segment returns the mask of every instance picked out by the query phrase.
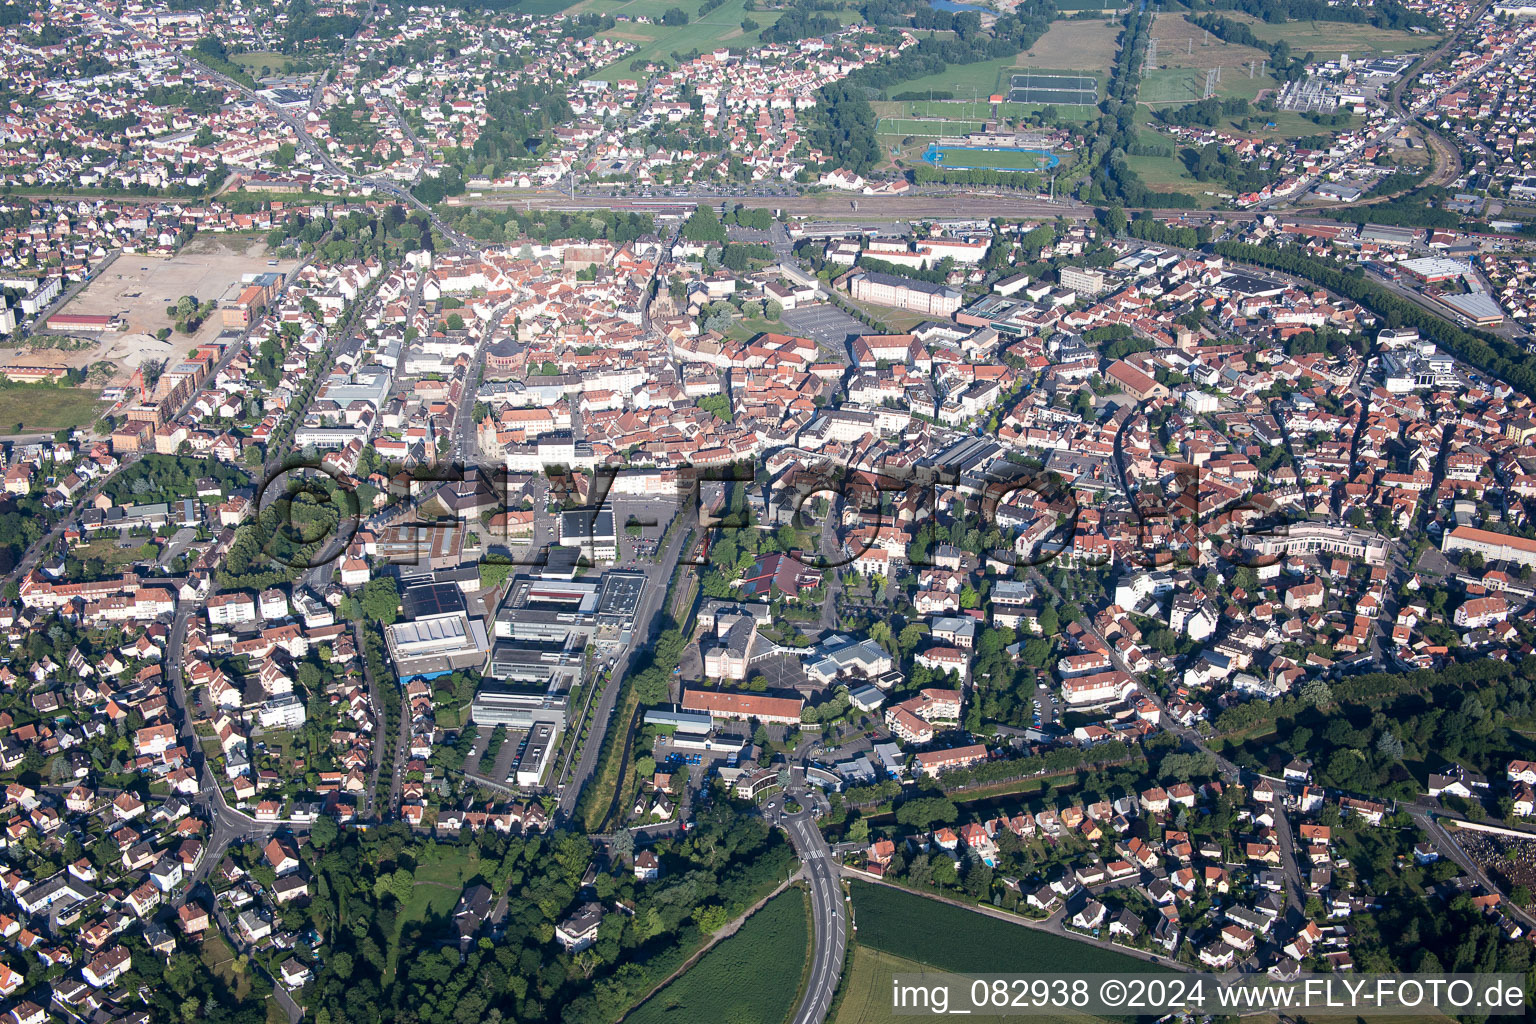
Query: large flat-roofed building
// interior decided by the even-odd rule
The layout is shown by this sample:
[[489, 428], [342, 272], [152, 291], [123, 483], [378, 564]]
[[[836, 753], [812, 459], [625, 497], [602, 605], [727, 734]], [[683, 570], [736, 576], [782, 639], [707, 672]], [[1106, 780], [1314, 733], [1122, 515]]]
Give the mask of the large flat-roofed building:
[[1261, 556], [1268, 557], [1322, 553], [1341, 555], [1375, 565], [1386, 564], [1388, 544], [1386, 537], [1372, 531], [1335, 524], [1302, 522], [1290, 524], [1271, 533], [1251, 535], [1244, 539], [1245, 546]]
[[596, 628], [596, 617], [600, 599], [600, 584], [594, 580], [567, 580], [522, 577], [514, 579], [509, 593], [495, 619], [494, 632], [498, 638], [540, 643], [570, 645], [591, 636]]
[[611, 561], [617, 557], [617, 542], [614, 513], [610, 507], [593, 507], [566, 511], [561, 514], [559, 524], [559, 538], [561, 544], [577, 548], [590, 562]]
[[540, 687], [546, 690], [567, 690], [580, 681], [585, 657], [582, 646], [570, 648], [498, 639], [492, 648], [485, 675], [506, 682]]
[[805, 702], [802, 698], [782, 698], [718, 691], [684, 690], [682, 706], [683, 711], [702, 712], [717, 718], [761, 721], [767, 723], [798, 725]]
[[539, 723], [529, 732], [517, 757], [512, 779], [519, 787], [536, 787], [540, 784], [556, 750], [559, 731], [548, 723]]
[[568, 705], [566, 695], [517, 689], [486, 683], [475, 695], [471, 708], [471, 719], [478, 725], [492, 726], [501, 725], [509, 728], [528, 730], [541, 722], [559, 729], [564, 727]]
[[49, 330], [68, 332], [100, 332], [120, 330], [125, 324], [118, 316], [103, 314], [80, 314], [56, 313], [47, 321], [46, 326]]
[[406, 582], [401, 597], [402, 609], [400, 620], [385, 628], [386, 642], [400, 679], [405, 679], [483, 665], [490, 645], [482, 620], [469, 616], [461, 590], [454, 584], [437, 582], [428, 577]]
[[1447, 554], [1460, 551], [1466, 551], [1478, 554], [1486, 561], [1503, 561], [1536, 567], [1536, 542], [1517, 536], [1465, 526], [1458, 526], [1445, 534], [1442, 541], [1442, 550]]
[[1442, 257], [1432, 256], [1401, 261], [1397, 265], [1403, 270], [1421, 282], [1430, 283], [1437, 283], [1458, 278], [1472, 273], [1470, 262]]
[[669, 728], [681, 733], [697, 735], [707, 735], [713, 731], [713, 719], [708, 713], [686, 712], [678, 710], [654, 709], [646, 712], [644, 718], [645, 724]]
[[603, 575], [596, 613], [596, 640], [626, 645], [631, 641], [636, 615], [649, 582], [645, 574], [637, 571], [610, 571]]

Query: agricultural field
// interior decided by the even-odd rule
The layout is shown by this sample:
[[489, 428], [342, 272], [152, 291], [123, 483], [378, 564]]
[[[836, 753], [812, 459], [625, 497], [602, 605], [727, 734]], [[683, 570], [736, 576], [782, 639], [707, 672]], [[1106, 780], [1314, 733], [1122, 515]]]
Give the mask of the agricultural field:
[[0, 389], [0, 435], [52, 433], [58, 430], [91, 426], [105, 408], [97, 389], [42, 386], [14, 386]]
[[[1048, 972], [1052, 971], [1153, 973], [1159, 968], [1138, 959], [927, 898], [887, 886], [855, 881], [851, 885], [859, 944], [944, 971], [970, 973]], [[920, 919], [925, 927], [913, 928], [912, 923]]]
[[1380, 29], [1370, 25], [1327, 21], [1303, 21], [1273, 24], [1236, 12], [1222, 11], [1222, 16], [1248, 25], [1256, 37], [1271, 43], [1284, 39], [1290, 44], [1293, 54], [1304, 54], [1311, 51], [1320, 59], [1332, 59], [1343, 53], [1348, 53], [1352, 59], [1391, 55], [1430, 49], [1442, 40], [1439, 35]]
[[1122, 27], [1118, 22], [1111, 20], [1073, 20], [1054, 22], [1046, 33], [1028, 50], [1021, 55], [1021, 66], [1028, 68], [1043, 64], [1052, 66], [1079, 69], [1102, 78], [1113, 64]]
[[690, 968], [623, 1019], [626, 1024], [672, 1024], [685, 1021], [756, 1022], [760, 1024], [779, 1024], [790, 1016], [799, 996], [811, 939], [804, 891], [796, 887], [779, 895], [750, 917], [735, 934], [721, 941]]
[[[851, 966], [844, 984], [844, 995], [831, 1024], [904, 1024], [913, 1020], [911, 1014], [897, 1015], [892, 1008], [892, 983], [894, 975], [922, 973], [930, 969], [927, 965], [888, 954], [856, 942]], [[1062, 1014], [1048, 1018], [1065, 1024], [1097, 1024], [1101, 1019], [1085, 1014]], [[986, 1020], [1016, 1024], [1043, 1019], [1036, 1016], [988, 1016]]]

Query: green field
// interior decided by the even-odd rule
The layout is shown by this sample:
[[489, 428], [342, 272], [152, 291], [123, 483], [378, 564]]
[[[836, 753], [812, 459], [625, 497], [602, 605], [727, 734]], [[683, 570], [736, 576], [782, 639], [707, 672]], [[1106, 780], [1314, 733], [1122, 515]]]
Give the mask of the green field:
[[979, 122], [996, 117], [1013, 117], [1029, 111], [1024, 104], [1001, 103], [995, 105], [984, 99], [975, 101], [967, 100], [910, 100], [894, 101], [880, 100], [872, 102], [872, 107], [882, 119], [916, 118], [937, 118]]
[[0, 435], [46, 432], [91, 425], [103, 409], [98, 390], [93, 389], [44, 386], [13, 386], [0, 389]]
[[[857, 881], [850, 883], [860, 944], [949, 972], [981, 974], [992, 973], [1069, 971], [1086, 972], [1158, 972], [1156, 965], [1076, 940], [1068, 939], [886, 886]], [[921, 920], [924, 926], [914, 929], [913, 922]]]
[[[939, 118], [978, 122], [995, 118], [1018, 120], [1044, 109], [1044, 104], [1005, 102], [993, 104], [984, 99], [978, 101], [966, 100], [872, 101], [872, 107], [882, 119], [898, 119]], [[1056, 105], [1059, 120], [1080, 122], [1089, 120], [1100, 115], [1097, 107]], [[895, 90], [896, 94], [903, 94], [904, 90]]]
[[[909, 1024], [914, 1018], [909, 1015], [896, 1015], [892, 1005], [892, 984], [894, 975], [920, 973], [930, 969], [926, 965], [869, 948], [861, 943], [855, 943], [853, 961], [845, 980], [842, 1001], [831, 1024]], [[1078, 1024], [1097, 1024], [1101, 1019], [1085, 1014], [1062, 1014], [1054, 1016], [1039, 1015], [986, 1017], [987, 1021], [1021, 1024], [1053, 1020]]]
[[959, 147], [940, 147], [940, 158], [937, 167], [955, 169], [984, 169], [1034, 171], [1041, 169], [1048, 161], [1035, 153], [1023, 150], [988, 150]]
[[[950, 66], [944, 72], [896, 84], [887, 89], [887, 96], [906, 93], [947, 92], [962, 104], [984, 105], [988, 95], [1007, 95], [1011, 76], [1025, 71], [1053, 75], [1093, 75], [1098, 81], [1101, 99], [1106, 75], [1103, 69], [1093, 70], [1034, 67], [1032, 60], [1022, 55], [975, 63]], [[1098, 111], [1088, 106], [1057, 105], [1063, 116], [1070, 116], [1077, 110]], [[1025, 112], [1039, 108], [1035, 104], [1005, 103], [1010, 112]]]
[[[780, 12], [760, 10], [746, 11], [746, 0], [730, 0], [701, 18], [697, 15], [703, 0], [584, 0], [573, 9], [573, 13], [592, 13], [648, 17], [654, 20], [649, 25], [626, 21], [601, 34], [605, 38], [624, 40], [637, 44], [639, 49], [595, 73], [593, 77], [611, 82], [627, 78], [644, 79], [644, 74], [631, 68], [634, 61], [653, 61], [673, 63], [672, 54], [686, 55], [695, 51], [704, 52], [721, 46], [739, 49], [755, 44], [761, 31], [776, 22]], [[657, 21], [665, 11], [677, 6], [690, 14], [688, 25], [664, 26]], [[740, 22], [749, 17], [760, 25], [759, 29], [745, 33]]]
[[262, 68], [266, 68], [266, 75], [283, 75], [294, 61], [292, 57], [272, 51], [253, 51], [230, 55], [230, 60], [244, 69], [253, 77], [264, 77]]
[[625, 1024], [679, 1024], [708, 1021], [729, 1024], [783, 1024], [798, 1001], [805, 964], [811, 944], [805, 893], [796, 887], [777, 896], [745, 922], [740, 930], [711, 949], [692, 967], [624, 1018]]
[[1378, 55], [1391, 55], [1434, 48], [1440, 42], [1441, 36], [1380, 29], [1370, 25], [1328, 21], [1304, 21], [1270, 24], [1236, 12], [1222, 11], [1222, 16], [1245, 23], [1258, 38], [1271, 43], [1284, 39], [1290, 44], [1293, 54], [1304, 54], [1311, 50], [1319, 59], [1335, 58], [1341, 53], [1347, 53], [1353, 58], [1365, 58]]
[[[1206, 76], [1205, 70], [1183, 67], [1167, 67], [1148, 71], [1143, 77], [1138, 94], [1140, 102], [1152, 107], [1178, 106], [1203, 99]], [[1224, 67], [1222, 73], [1222, 79], [1214, 84], [1214, 95], [1220, 98], [1242, 98], [1253, 101], [1262, 90], [1277, 88], [1278, 82], [1267, 74], [1255, 74], [1251, 79], [1244, 67]]]
[[877, 130], [879, 134], [933, 138], [948, 136], [952, 137], [983, 130], [985, 122], [974, 120], [926, 120], [892, 117], [879, 119]]

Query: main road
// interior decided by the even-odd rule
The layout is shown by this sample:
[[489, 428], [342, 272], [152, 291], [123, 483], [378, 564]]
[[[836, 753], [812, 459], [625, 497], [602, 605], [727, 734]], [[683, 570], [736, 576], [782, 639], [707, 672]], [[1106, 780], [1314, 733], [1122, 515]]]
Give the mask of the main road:
[[692, 533], [679, 525], [658, 561], [645, 571], [647, 584], [634, 618], [634, 637], [614, 664], [605, 681], [592, 716], [590, 729], [574, 774], [559, 790], [559, 810], [567, 820], [573, 813], [582, 789], [594, 771], [625, 675], [636, 652], [653, 640], [659, 618], [658, 613], [677, 565], [684, 539]]
[[810, 887], [814, 936], [811, 952], [811, 969], [803, 999], [792, 1024], [823, 1024], [838, 985], [846, 954], [847, 938], [844, 903], [839, 866], [809, 810], [803, 809], [792, 814], [784, 814], [779, 819], [803, 865], [803, 874]]

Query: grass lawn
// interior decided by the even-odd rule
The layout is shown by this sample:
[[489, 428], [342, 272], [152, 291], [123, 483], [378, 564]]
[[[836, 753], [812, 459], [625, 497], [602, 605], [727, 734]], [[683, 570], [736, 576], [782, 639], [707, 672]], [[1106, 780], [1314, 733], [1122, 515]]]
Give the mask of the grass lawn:
[[199, 955], [204, 964], [232, 991], [237, 1000], [243, 1000], [249, 995], [250, 985], [248, 974], [237, 969], [235, 953], [223, 936], [215, 928], [204, 933]]
[[98, 558], [109, 566], [124, 566], [132, 564], [138, 557], [138, 551], [142, 541], [127, 547], [121, 546], [116, 539], [101, 539], [82, 545], [73, 545], [69, 553], [83, 562]]
[[985, 126], [985, 121], [959, 118], [940, 121], [898, 117], [880, 118], [878, 125], [879, 134], [933, 138], [961, 135], [982, 130]]
[[736, 1024], [781, 1024], [790, 1016], [798, 999], [811, 939], [804, 892], [796, 887], [777, 896], [744, 923], [740, 930], [714, 947], [692, 967], [625, 1018], [625, 1024], [674, 1024], [685, 1021], [715, 1021]]
[[1269, 113], [1255, 112], [1252, 116], [1253, 122], [1267, 122], [1276, 124], [1274, 128], [1261, 127], [1244, 130], [1245, 135], [1271, 138], [1283, 138], [1294, 139], [1317, 135], [1333, 135], [1356, 127], [1359, 119], [1350, 114], [1348, 125], [1338, 128], [1320, 126], [1306, 119], [1301, 113], [1293, 111], [1275, 111]]
[[51, 432], [61, 429], [79, 427], [93, 423], [103, 408], [98, 391], [90, 388], [15, 386], [0, 389], [0, 435], [24, 433]]
[[[968, 64], [953, 65], [937, 74], [895, 84], [886, 89], [887, 96], [903, 93], [948, 92], [957, 100], [971, 102], [995, 94], [1007, 95], [1012, 75], [1028, 71], [1045, 74], [1090, 75], [1096, 77], [1101, 98], [1107, 73], [1103, 67], [1082, 69], [1061, 68], [1058, 61], [1052, 61], [1052, 67], [1044, 67], [1040, 61], [1021, 53], [1015, 56]], [[1057, 105], [1063, 116], [1070, 116], [1078, 107]], [[1009, 107], [1021, 107], [1021, 104], [1008, 104]]]
[[764, 333], [790, 333], [784, 324], [754, 317], [734, 319], [724, 334], [729, 338], [739, 341], [746, 341]]
[[[1019, 925], [883, 885], [854, 881], [851, 887], [860, 944], [945, 971], [972, 974], [1063, 971], [1086, 972], [1161, 973], [1158, 966], [1102, 948]], [[923, 928], [913, 928], [913, 921], [923, 921]]]
[[386, 977], [391, 978], [395, 975], [401, 938], [407, 926], [435, 919], [438, 924], [446, 924], [467, 881], [476, 877], [480, 871], [480, 862], [469, 860], [468, 851], [454, 847], [434, 846], [435, 859], [420, 861], [414, 871], [415, 884], [410, 897], [398, 914], [396, 928], [387, 951]]
[[1187, 177], [1185, 168], [1177, 155], [1180, 147], [1173, 145], [1172, 141], [1152, 132], [1143, 132], [1138, 136], [1143, 144], [1170, 146], [1173, 156], [1148, 156], [1142, 155], [1128, 156], [1127, 161], [1149, 187], [1166, 189], [1170, 186], [1186, 186], [1202, 184], [1202, 189], [1209, 187], [1208, 183], [1198, 183]]
[[285, 73], [292, 62], [292, 58], [280, 53], [268, 51], [254, 51], [230, 55], [231, 61], [243, 68], [254, 78], [264, 77], [262, 69], [267, 68], [266, 75], [281, 75]]
[[1334, 58], [1346, 52], [1353, 58], [1367, 58], [1378, 55], [1390, 55], [1431, 49], [1442, 40], [1439, 35], [1380, 29], [1370, 25], [1328, 21], [1304, 21], [1270, 24], [1240, 13], [1222, 11], [1222, 16], [1245, 23], [1258, 38], [1271, 43], [1284, 39], [1289, 43], [1294, 54], [1300, 55], [1311, 51], [1320, 59]]

